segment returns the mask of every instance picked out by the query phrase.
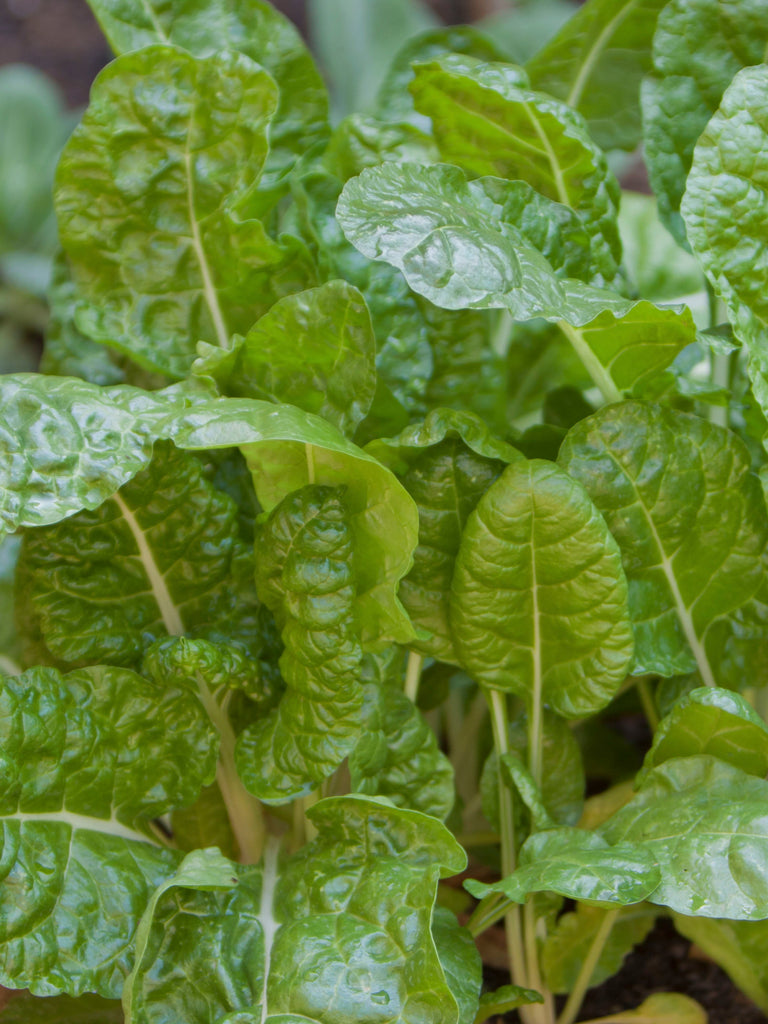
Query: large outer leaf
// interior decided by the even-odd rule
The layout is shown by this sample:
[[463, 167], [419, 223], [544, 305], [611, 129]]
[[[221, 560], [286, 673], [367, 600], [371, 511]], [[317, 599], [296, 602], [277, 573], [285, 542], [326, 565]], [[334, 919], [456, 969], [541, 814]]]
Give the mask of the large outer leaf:
[[768, 783], [715, 758], [706, 756], [677, 758], [666, 762], [651, 772], [634, 798], [600, 827], [600, 832], [610, 843], [635, 843], [644, 845], [658, 862], [663, 877], [660, 886], [647, 899], [683, 914], [739, 920], [760, 920], [768, 917], [768, 819], [765, 812], [768, 799]]
[[593, 713], [608, 703], [625, 677], [632, 652], [631, 629], [626, 605], [627, 593], [618, 548], [583, 488], [549, 463], [535, 460], [511, 465], [483, 497], [465, 525], [452, 586], [451, 620], [454, 642], [464, 667], [482, 685], [518, 694], [533, 705], [544, 703], [569, 718]]
[[495, 175], [502, 178], [523, 180], [545, 196], [575, 210], [588, 228], [595, 269], [607, 283], [614, 279], [622, 256], [617, 217], [621, 190], [602, 152], [594, 143], [581, 116], [557, 99], [521, 86], [513, 68], [511, 80], [505, 64], [484, 64], [472, 58], [451, 55], [415, 66], [415, 77], [410, 87], [417, 109], [431, 119], [433, 132], [443, 159], [476, 175]]
[[534, 88], [557, 97], [581, 113], [597, 143], [604, 148], [633, 149], [641, 139], [641, 124], [639, 94], [641, 78], [651, 67], [650, 53], [657, 17], [667, 0], [589, 0], [560, 30], [526, 66]]
[[768, 921], [743, 922], [739, 921], [721, 921], [705, 918], [698, 918], [675, 914], [673, 916], [676, 929], [698, 946], [727, 972], [737, 986], [764, 1011], [768, 1013]]
[[267, 159], [262, 187], [276, 184], [293, 166], [302, 153], [327, 139], [328, 99], [320, 74], [294, 25], [265, 0], [206, 0], [205, 5], [193, 0], [88, 0], [114, 50], [118, 54], [159, 43], [172, 43], [201, 58], [235, 49], [258, 63], [272, 75], [279, 89], [277, 108], [269, 133], [270, 152]]
[[[672, 0], [659, 16], [653, 49], [654, 74], [643, 85], [642, 100], [645, 135], [645, 154], [654, 191], [658, 198], [661, 217], [678, 240], [684, 243], [686, 232], [679, 212], [696, 142], [719, 105], [723, 93], [740, 68], [763, 62], [768, 38], [768, 10], [762, 0]], [[738, 149], [745, 156], [749, 146]]]
[[458, 1024], [474, 1024], [478, 1006], [480, 992], [483, 982], [482, 971], [483, 965], [472, 935], [467, 929], [459, 925], [453, 913], [444, 907], [437, 906], [434, 911], [432, 923], [432, 933], [438, 953], [439, 959], [451, 991], [459, 1006]]
[[418, 533], [417, 511], [410, 497], [391, 472], [349, 441], [327, 422], [293, 407], [242, 399], [220, 399], [197, 406], [187, 414], [171, 416], [164, 428], [178, 447], [195, 450], [240, 446], [254, 477], [254, 485], [263, 508], [269, 512], [282, 498], [314, 479], [317, 483], [346, 487], [345, 502], [351, 514], [358, 560], [357, 609], [364, 643], [378, 643], [388, 639], [408, 643], [414, 632], [394, 592], [399, 581], [409, 568]]
[[[628, 402], [603, 409], [574, 427], [561, 447], [560, 465], [587, 489], [619, 543], [630, 588], [630, 607], [636, 639], [636, 670], [667, 675], [683, 674], [697, 667], [707, 684], [731, 685], [723, 665], [727, 651], [719, 631], [757, 591], [765, 571], [763, 555], [768, 539], [768, 519], [759, 483], [750, 469], [749, 453], [734, 434], [688, 414], [645, 403]], [[766, 633], [752, 641], [752, 656], [758, 658]], [[734, 680], [734, 686], [749, 680]]]
[[376, 347], [370, 315], [360, 291], [344, 281], [335, 280], [313, 289], [297, 293], [279, 300], [230, 352], [211, 347], [194, 365], [195, 373], [212, 375], [226, 394], [288, 403], [325, 418], [342, 432], [351, 436], [356, 426], [369, 410], [376, 388]]
[[174, 47], [155, 46], [120, 57], [99, 74], [85, 117], [65, 148], [57, 174], [56, 208], [61, 238], [82, 297], [90, 304], [80, 309], [76, 323], [86, 334], [122, 351], [143, 366], [182, 378], [189, 369], [199, 339], [227, 347], [233, 333], [243, 333], [282, 295], [313, 283], [307, 254], [296, 240], [278, 243], [269, 237], [259, 217], [258, 195], [255, 190], [267, 153], [267, 128], [278, 98], [272, 77], [245, 56], [228, 54], [197, 59]]
[[38, 635], [57, 662], [73, 665], [104, 662], [136, 666], [148, 645], [162, 636], [189, 633], [202, 637], [235, 639], [258, 653], [260, 637], [251, 551], [239, 538], [235, 502], [206, 482], [199, 460], [166, 444], [158, 445], [151, 465], [95, 510], [82, 512], [56, 525], [26, 533], [21, 561], [22, 629]]
[[2, 682], [0, 728], [4, 765], [0, 803], [4, 848], [0, 897], [0, 982], [8, 987], [29, 988], [37, 995], [94, 991], [111, 998], [118, 998], [131, 961], [131, 943], [136, 923], [152, 890], [174, 871], [177, 856], [145, 837], [149, 820], [193, 801], [203, 784], [212, 781], [217, 755], [216, 738], [194, 695], [178, 688], [161, 690], [125, 669], [99, 667], [61, 675], [53, 669], [36, 669]]

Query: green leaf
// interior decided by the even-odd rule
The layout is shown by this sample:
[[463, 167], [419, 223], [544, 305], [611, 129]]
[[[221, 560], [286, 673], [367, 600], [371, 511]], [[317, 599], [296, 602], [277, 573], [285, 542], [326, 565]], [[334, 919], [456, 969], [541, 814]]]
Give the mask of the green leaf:
[[470, 932], [459, 924], [454, 914], [445, 908], [437, 906], [434, 910], [432, 924], [432, 933], [442, 968], [451, 991], [459, 1006], [458, 1024], [474, 1024], [475, 1018], [477, 1012], [482, 984], [482, 960]]
[[599, 905], [617, 903], [621, 905], [639, 903], [651, 895], [659, 884], [660, 876], [652, 855], [641, 847], [630, 843], [611, 845], [598, 835], [571, 828], [564, 828], [535, 833], [522, 846], [518, 869], [499, 882], [488, 885], [471, 880], [465, 883], [465, 887], [478, 898], [497, 892], [522, 905], [530, 894], [547, 891]]
[[[726, 88], [740, 68], [763, 62], [768, 26], [768, 12], [762, 0], [740, 0], [736, 6], [727, 0], [672, 0], [660, 14], [653, 47], [654, 74], [643, 83], [642, 98], [646, 157], [653, 189], [658, 198], [661, 218], [679, 241], [685, 244], [686, 230], [679, 212], [696, 143], [718, 106]], [[742, 142], [729, 156], [738, 160], [752, 150]]]
[[[542, 947], [541, 964], [547, 986], [553, 993], [568, 994], [574, 987], [587, 956], [608, 911], [579, 902], [575, 911], [566, 913], [559, 918], [555, 929], [548, 934]], [[598, 985], [618, 972], [625, 958], [647, 935], [653, 927], [658, 912], [647, 904], [642, 903], [632, 906], [619, 908], [608, 937], [589, 981], [590, 987]]]
[[181, 0], [170, 6], [162, 0], [144, 0], [126, 5], [123, 0], [88, 0], [114, 51], [119, 54], [157, 44], [174, 44], [201, 58], [235, 49], [262, 66], [274, 78], [279, 90], [277, 109], [269, 132], [269, 149], [261, 188], [273, 188], [292, 168], [301, 155], [326, 141], [328, 134], [328, 98], [320, 74], [293, 23], [265, 0], [252, 0], [234, 5], [225, 0], [207, 0], [203, 6], [194, 0]]
[[493, 1016], [505, 1013], [510, 1010], [535, 1003], [543, 1003], [543, 996], [537, 991], [514, 985], [506, 985], [492, 992], [482, 994], [480, 1001], [480, 1007], [473, 1024], [481, 1024]]
[[103, 661], [136, 667], [148, 645], [160, 637], [187, 633], [212, 639], [232, 639], [259, 654], [258, 609], [250, 548], [240, 540], [235, 502], [206, 482], [200, 461], [166, 443], [157, 445], [152, 463], [94, 511], [85, 511], [47, 528], [26, 532], [19, 569], [24, 573], [25, 630], [38, 635], [57, 662], [70, 666]]
[[706, 684], [727, 683], [721, 677], [726, 651], [720, 626], [730, 621], [757, 591], [763, 577], [763, 553], [768, 542], [768, 519], [759, 482], [751, 471], [748, 451], [734, 434], [695, 416], [647, 403], [627, 402], [605, 408], [570, 430], [558, 458], [564, 469], [584, 486], [604, 516], [620, 547], [630, 590], [630, 608], [636, 640], [635, 672], [656, 672], [662, 675], [682, 675], [697, 668]]
[[158, 846], [148, 832], [150, 820], [193, 801], [203, 785], [213, 780], [217, 754], [215, 735], [193, 695], [179, 688], [159, 689], [131, 671], [100, 666], [63, 675], [52, 669], [36, 669], [3, 681], [0, 738], [4, 761], [0, 816], [3, 820], [5, 858], [0, 891], [0, 983], [12, 988], [30, 988], [35, 995], [98, 993], [111, 999], [119, 996], [132, 959], [132, 938], [139, 917], [152, 891], [174, 870], [177, 855]]
[[124, 1019], [119, 1000], [107, 1001], [95, 995], [85, 995], [76, 1000], [66, 996], [53, 997], [44, 1000], [28, 995], [23, 995], [13, 998], [0, 1015], [3, 1024], [123, 1024]]
[[180, 850], [187, 852], [215, 845], [230, 859], [236, 860], [238, 855], [237, 845], [219, 786], [215, 783], [202, 790], [196, 802], [189, 807], [172, 812], [171, 821], [171, 828], [175, 843]]
[[583, 488], [551, 464], [536, 460], [511, 464], [481, 500], [469, 518], [462, 537], [452, 586], [451, 619], [454, 641], [463, 666], [481, 685], [517, 694], [534, 706], [545, 703], [567, 718], [593, 714], [610, 701], [625, 677], [633, 649], [626, 603], [626, 587], [617, 546]]
[[651, 66], [651, 45], [658, 15], [668, 0], [589, 0], [526, 65], [533, 88], [558, 98], [579, 112], [585, 119], [596, 142], [603, 148], [634, 149], [641, 140], [641, 120], [639, 94], [641, 81]]
[[700, 264], [673, 239], [660, 220], [657, 201], [651, 196], [623, 190], [619, 220], [619, 225], [627, 274], [641, 297], [656, 302], [674, 302], [704, 290], [704, 278]]
[[359, 560], [356, 604], [363, 642], [379, 644], [388, 639], [408, 643], [414, 632], [395, 594], [397, 584], [410, 567], [411, 556], [417, 540], [418, 526], [416, 506], [391, 472], [348, 440], [326, 421], [292, 407], [245, 399], [219, 399], [198, 405], [187, 414], [171, 416], [164, 427], [178, 448], [199, 450], [239, 446], [253, 475], [256, 492], [263, 508], [270, 512], [285, 496], [307, 484], [313, 477], [316, 483], [346, 487], [345, 502], [350, 512]]
[[708, 1024], [708, 1015], [700, 1004], [687, 996], [676, 993], [655, 993], [647, 998], [636, 1009], [612, 1014], [607, 1018], [603, 1018], [606, 1024], [653, 1024]]
[[698, 946], [731, 977], [735, 984], [764, 1011], [768, 1013], [768, 921], [723, 921], [673, 914], [675, 928]]
[[642, 771], [636, 780], [640, 783], [654, 767], [671, 758], [701, 755], [710, 755], [735, 766], [748, 773], [763, 778], [768, 774], [768, 726], [744, 698], [730, 691], [715, 687], [696, 688], [681, 699], [663, 719], [655, 732], [651, 748], [646, 755]]
[[14, 596], [14, 583], [20, 548], [20, 538], [7, 537], [0, 542], [0, 673], [7, 675], [17, 674], [19, 661], [20, 649], [15, 627]]
[[335, 128], [323, 158], [325, 166], [343, 182], [358, 174], [366, 167], [376, 166], [387, 161], [432, 163], [440, 159], [433, 139], [422, 130], [406, 122], [390, 123], [365, 114], [350, 114]]
[[278, 99], [275, 83], [265, 71], [242, 54], [195, 58], [174, 47], [155, 46], [119, 57], [102, 72], [93, 87], [89, 109], [65, 149], [58, 170], [55, 202], [62, 243], [70, 262], [80, 296], [86, 300], [75, 320], [86, 335], [125, 353], [142, 366], [182, 378], [190, 368], [199, 339], [227, 348], [233, 334], [245, 332], [280, 296], [314, 283], [310, 256], [296, 239], [272, 240], [261, 221], [256, 188], [268, 150], [267, 131]]
[[485, 64], [473, 58], [450, 55], [415, 66], [415, 78], [410, 87], [417, 110], [431, 118], [433, 132], [443, 161], [460, 166], [474, 176], [489, 175], [525, 181], [544, 196], [576, 211], [589, 231], [595, 271], [609, 284], [615, 278], [622, 255], [617, 219], [620, 197], [620, 188], [601, 150], [595, 145], [581, 116], [560, 100], [521, 85], [518, 69], [506, 64]]
[[194, 364], [195, 374], [212, 376], [226, 394], [290, 404], [323, 417], [349, 437], [370, 409], [376, 387], [375, 342], [370, 316], [363, 297], [357, 289], [339, 280], [280, 299], [232, 350], [226, 351], [210, 346]]
[[675, 758], [660, 765], [648, 775], [634, 798], [599, 828], [608, 842], [641, 844], [657, 861], [661, 870], [661, 884], [647, 899], [683, 914], [739, 920], [758, 920], [768, 917], [768, 821], [765, 816], [768, 782], [710, 756]]

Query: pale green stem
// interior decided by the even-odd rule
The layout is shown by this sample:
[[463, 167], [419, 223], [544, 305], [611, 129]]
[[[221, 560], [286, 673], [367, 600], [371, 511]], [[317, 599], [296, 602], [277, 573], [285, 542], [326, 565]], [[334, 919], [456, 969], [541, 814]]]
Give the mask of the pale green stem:
[[315, 472], [314, 453], [313, 446], [309, 443], [305, 443], [305, 451], [307, 464], [308, 480], [309, 484], [315, 484]]
[[423, 656], [415, 652], [411, 651], [408, 657], [404, 687], [404, 694], [415, 704], [417, 700], [421, 674], [423, 663]]
[[648, 679], [644, 677], [640, 677], [637, 681], [637, 688], [639, 697], [646, 717], [651, 730], [655, 732], [658, 727], [660, 720], [656, 704]]
[[480, 846], [495, 845], [500, 842], [500, 837], [497, 833], [490, 831], [475, 831], [456, 834], [455, 838], [460, 845], [466, 848]]
[[752, 691], [752, 701], [754, 708], [768, 724], [768, 685], [760, 687], [755, 687]]
[[301, 802], [304, 821], [304, 831], [307, 843], [317, 838], [317, 829], [307, 815], [307, 812], [320, 800], [320, 793], [315, 791], [302, 798]]
[[580, 971], [575, 984], [561, 1013], [557, 1020], [557, 1024], [572, 1024], [576, 1019], [602, 953], [619, 913], [619, 908], [607, 912], [594, 938]]
[[0, 654], [0, 674], [7, 676], [17, 676], [21, 674], [22, 670], [13, 660], [6, 656]]
[[621, 401], [622, 394], [605, 368], [594, 353], [580, 330], [563, 321], [559, 321], [558, 325], [563, 333], [567, 337], [590, 376], [608, 403]]

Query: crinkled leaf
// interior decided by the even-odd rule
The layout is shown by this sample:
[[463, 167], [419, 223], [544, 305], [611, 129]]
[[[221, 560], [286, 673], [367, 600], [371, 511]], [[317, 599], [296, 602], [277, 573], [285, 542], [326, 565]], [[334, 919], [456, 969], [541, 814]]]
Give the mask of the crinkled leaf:
[[256, 0], [233, 4], [228, 0], [209, 0], [202, 6], [195, 0], [183, 0], [168, 4], [166, 0], [142, 0], [141, 4], [120, 0], [88, 0], [115, 52], [119, 54], [160, 43], [182, 47], [198, 57], [205, 57], [228, 50], [238, 50], [267, 70], [279, 88], [277, 110], [269, 132], [269, 149], [261, 188], [272, 187], [291, 170], [301, 154], [326, 140], [328, 133], [328, 97], [318, 70], [294, 25], [270, 3]]
[[674, 913], [673, 918], [676, 929], [700, 948], [731, 977], [735, 984], [764, 1011], [768, 1013], [768, 921], [729, 921], [685, 916]]
[[[274, 703], [276, 695], [271, 688], [271, 680], [262, 669], [261, 663], [248, 654], [244, 645], [221, 640], [214, 642], [198, 639], [169, 637], [153, 643], [146, 652], [142, 662], [141, 671], [162, 685], [187, 685], [196, 693], [202, 680], [210, 693], [222, 695], [230, 691], [238, 691], [247, 695], [250, 700], [264, 708]], [[252, 635], [250, 639], [254, 646], [258, 645], [259, 638]]]
[[348, 116], [335, 128], [323, 158], [324, 164], [343, 182], [360, 173], [364, 168], [378, 165], [385, 162], [409, 162], [432, 163], [438, 161], [439, 155], [435, 142], [427, 133], [407, 122], [392, 123], [372, 116], [356, 113]]
[[188, 633], [213, 639], [228, 638], [259, 652], [258, 609], [250, 548], [239, 539], [235, 502], [206, 482], [199, 460], [166, 444], [157, 446], [152, 463], [95, 510], [82, 512], [48, 528], [26, 532], [21, 559], [25, 612], [20, 625], [28, 632], [37, 633], [57, 662], [72, 665], [102, 662], [136, 666], [148, 645], [161, 636]]
[[469, 57], [451, 55], [415, 65], [415, 77], [410, 87], [417, 110], [429, 117], [442, 159], [475, 175], [493, 175], [507, 179], [521, 179], [548, 198], [576, 211], [588, 229], [595, 270], [607, 283], [614, 280], [622, 256], [617, 219], [620, 197], [620, 188], [601, 150], [594, 142], [581, 115], [550, 95], [521, 86], [517, 69], [507, 64], [484, 63]]
[[768, 819], [765, 813], [768, 783], [711, 756], [672, 758], [651, 771], [632, 800], [602, 825], [599, 831], [609, 842], [641, 844], [657, 861], [661, 870], [661, 884], [647, 899], [683, 914], [739, 920], [760, 920], [768, 916]]
[[591, 714], [608, 703], [624, 679], [633, 649], [627, 606], [627, 593], [618, 548], [584, 489], [551, 464], [536, 460], [511, 464], [486, 493], [468, 520], [461, 541], [452, 587], [451, 620], [454, 642], [464, 668], [482, 685], [514, 693], [535, 704], [544, 703], [567, 718]]
[[[672, 0], [659, 16], [653, 47], [654, 74], [643, 83], [642, 98], [645, 150], [652, 186], [658, 198], [660, 215], [678, 241], [685, 243], [686, 229], [679, 212], [696, 143], [718, 106], [726, 88], [740, 68], [763, 62], [768, 35], [768, 10], [761, 0]], [[751, 147], [743, 142], [729, 154], [732, 159], [746, 157]]]
[[[556, 993], [568, 993], [573, 989], [591, 946], [605, 918], [606, 910], [579, 903], [575, 910], [560, 917], [554, 930], [549, 933], [542, 947], [541, 964], [548, 989]], [[619, 909], [606, 942], [590, 979], [590, 986], [598, 985], [616, 973], [631, 950], [645, 938], [653, 926], [658, 913], [653, 907], [643, 903]]]
[[480, 1024], [492, 1017], [523, 1006], [543, 1002], [543, 996], [537, 991], [514, 985], [506, 985], [492, 992], [482, 994], [480, 1001], [480, 1008], [473, 1024]]
[[500, 882], [487, 885], [474, 881], [465, 882], [465, 886], [474, 896], [481, 897], [491, 893], [500, 893], [512, 901], [523, 904], [531, 893], [550, 891], [575, 899], [598, 904], [631, 904], [640, 902], [650, 896], [659, 885], [660, 875], [651, 852], [631, 843], [610, 845], [599, 835], [570, 828], [565, 828], [535, 833], [521, 848], [519, 868]]
[[[763, 555], [768, 539], [768, 520], [759, 481], [751, 471], [748, 451], [734, 434], [697, 417], [648, 403], [627, 402], [602, 409], [573, 428], [563, 444], [559, 460], [564, 469], [586, 488], [619, 543], [630, 588], [630, 608], [636, 640], [635, 671], [677, 676], [697, 668], [705, 682], [727, 684], [722, 667], [727, 653], [720, 625], [733, 619], [759, 587], [764, 572]], [[767, 636], [750, 644], [756, 656]], [[749, 660], [749, 644], [744, 654]]]
[[120, 1002], [116, 1000], [108, 1001], [94, 995], [84, 995], [76, 1000], [64, 995], [43, 1000], [29, 995], [23, 995], [13, 998], [0, 1015], [4, 1024], [123, 1024], [124, 1020]]
[[197, 59], [174, 47], [155, 46], [120, 57], [104, 70], [93, 87], [89, 109], [65, 149], [57, 173], [56, 207], [61, 239], [84, 303], [75, 320], [86, 335], [124, 352], [141, 365], [180, 378], [189, 371], [199, 339], [227, 347], [233, 334], [245, 332], [281, 296], [314, 282], [309, 255], [297, 239], [272, 240], [259, 218], [258, 194], [255, 189], [267, 154], [267, 129], [278, 99], [275, 82], [246, 56], [227, 54]]
[[177, 447], [195, 450], [240, 446], [253, 475], [256, 492], [263, 507], [269, 512], [282, 498], [308, 483], [313, 476], [317, 483], [346, 487], [345, 502], [351, 515], [359, 561], [357, 573], [357, 610], [364, 642], [379, 643], [387, 638], [408, 643], [413, 631], [394, 593], [399, 580], [408, 571], [417, 538], [418, 525], [415, 504], [390, 471], [349, 441], [327, 422], [293, 407], [246, 399], [221, 399], [198, 405], [186, 415], [174, 416], [165, 427]]
[[232, 350], [223, 351], [211, 345], [194, 365], [195, 372], [202, 375], [211, 374], [226, 394], [291, 404], [322, 417], [349, 436], [369, 410], [376, 387], [376, 348], [371, 319], [363, 297], [357, 289], [343, 281], [338, 280], [280, 299]]
[[432, 933], [439, 957], [449, 988], [459, 1007], [458, 1024], [474, 1024], [479, 1002], [482, 980], [482, 962], [473, 938], [470, 932], [459, 924], [454, 914], [446, 908], [438, 906], [434, 910], [432, 922]]
[[589, 0], [525, 66], [534, 88], [557, 97], [580, 113], [585, 119], [596, 142], [603, 148], [634, 149], [642, 137], [639, 94], [641, 79], [651, 66], [651, 47], [658, 14], [668, 0]]
[[656, 766], [671, 758], [701, 755], [710, 755], [735, 766], [748, 773], [762, 778], [768, 774], [768, 726], [744, 698], [733, 692], [716, 687], [696, 688], [680, 700], [662, 720], [655, 732], [651, 748], [646, 755], [642, 771], [637, 780], [639, 783]]

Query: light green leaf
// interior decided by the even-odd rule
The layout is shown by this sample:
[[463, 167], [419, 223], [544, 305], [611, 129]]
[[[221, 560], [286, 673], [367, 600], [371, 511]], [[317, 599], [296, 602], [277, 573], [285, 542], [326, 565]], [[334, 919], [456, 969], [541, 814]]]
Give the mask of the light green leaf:
[[[558, 460], [565, 470], [586, 488], [619, 543], [630, 589], [630, 608], [636, 640], [635, 671], [681, 676], [697, 667], [707, 685], [726, 684], [721, 667], [728, 653], [719, 625], [732, 619], [757, 591], [764, 573], [763, 556], [768, 540], [768, 519], [759, 482], [751, 471], [748, 451], [734, 434], [695, 416], [647, 403], [627, 402], [605, 408], [574, 427], [566, 438]], [[752, 644], [757, 654], [761, 644]]]
[[324, 165], [343, 182], [358, 174], [366, 167], [376, 166], [387, 161], [433, 163], [440, 158], [434, 141], [427, 133], [407, 122], [390, 123], [366, 114], [350, 114], [335, 129], [323, 157]]
[[700, 263], [673, 239], [660, 220], [657, 201], [653, 197], [623, 190], [619, 218], [619, 225], [627, 274], [641, 297], [656, 302], [682, 301], [684, 297], [703, 292], [705, 282]]
[[660, 875], [652, 854], [638, 845], [630, 844], [610, 845], [598, 835], [569, 827], [536, 833], [522, 846], [518, 869], [499, 882], [488, 885], [470, 879], [464, 886], [479, 899], [491, 893], [498, 893], [522, 905], [531, 893], [548, 891], [599, 905], [617, 903], [621, 905], [639, 903], [651, 895], [659, 884]]
[[748, 773], [763, 778], [768, 774], [768, 726], [744, 698], [730, 691], [715, 687], [696, 688], [680, 700], [662, 720], [654, 735], [652, 746], [646, 755], [642, 771], [636, 780], [640, 783], [654, 767], [671, 758], [701, 755], [710, 755], [735, 766]]
[[469, 518], [462, 537], [452, 586], [451, 621], [454, 641], [463, 666], [481, 685], [517, 694], [534, 706], [545, 703], [565, 717], [578, 717], [595, 712], [609, 702], [624, 679], [632, 653], [631, 629], [628, 618], [626, 586], [617, 546], [583, 488], [551, 464], [537, 460], [510, 465], [482, 499]]
[[295, 26], [271, 4], [260, 0], [234, 4], [226, 0], [207, 0], [202, 6], [195, 0], [176, 0], [171, 6], [164, 0], [142, 0], [138, 3], [121, 0], [88, 0], [114, 51], [119, 54], [157, 44], [170, 44], [183, 48], [198, 57], [206, 57], [230, 50], [238, 51], [262, 66], [275, 79], [279, 92], [276, 114], [270, 127], [269, 148], [261, 188], [272, 188], [280, 182], [304, 152], [326, 141], [328, 134], [328, 97], [320, 75]]
[[[579, 902], [575, 911], [562, 914], [554, 930], [549, 933], [542, 947], [541, 960], [547, 987], [556, 994], [569, 993], [575, 985], [587, 955], [608, 911]], [[659, 914], [652, 906], [641, 904], [620, 908], [590, 980], [590, 986], [596, 986], [617, 973], [629, 952], [647, 936]]]
[[190, 367], [199, 339], [228, 347], [233, 333], [243, 333], [281, 296], [313, 283], [311, 259], [297, 239], [272, 240], [261, 221], [256, 188], [268, 150], [267, 132], [278, 98], [272, 77], [245, 56], [228, 54], [197, 59], [176, 48], [157, 46], [124, 55], [106, 67], [94, 85], [88, 110], [64, 151], [58, 170], [55, 202], [61, 238], [81, 297], [86, 301], [75, 320], [85, 334], [123, 352], [142, 366], [182, 378]]
[[171, 417], [164, 428], [178, 447], [194, 450], [239, 446], [253, 474], [257, 496], [266, 511], [271, 511], [282, 498], [314, 479], [319, 484], [346, 487], [345, 502], [350, 512], [359, 560], [356, 603], [363, 642], [379, 644], [388, 639], [408, 643], [414, 632], [394, 592], [399, 581], [409, 568], [418, 533], [417, 511], [410, 497], [391, 472], [349, 441], [327, 422], [293, 407], [246, 399], [220, 399], [196, 406], [189, 414]]
[[768, 916], [768, 820], [765, 815], [768, 782], [710, 756], [676, 758], [663, 763], [650, 773], [633, 799], [600, 827], [600, 834], [610, 842], [641, 844], [659, 864], [662, 884], [647, 899], [683, 914], [739, 920], [760, 920]]
[[44, 1000], [28, 995], [23, 995], [13, 998], [0, 1015], [3, 1024], [123, 1024], [124, 1019], [119, 1000], [107, 1001], [95, 995], [85, 995], [76, 1000], [66, 996], [52, 997]]
[[45, 529], [30, 531], [25, 535], [20, 566], [24, 579], [24, 630], [39, 637], [58, 664], [71, 665], [105, 662], [136, 667], [148, 645], [160, 637], [187, 633], [208, 638], [235, 640], [258, 655], [260, 638], [251, 550], [240, 538], [235, 502], [206, 482], [200, 460], [165, 443], [157, 445], [152, 463], [94, 511], [85, 511]]
[[213, 779], [217, 753], [216, 738], [195, 697], [180, 688], [159, 689], [131, 671], [100, 666], [60, 676], [54, 669], [37, 669], [3, 681], [0, 738], [4, 762], [0, 815], [3, 820], [5, 857], [0, 888], [0, 983], [12, 988], [30, 988], [35, 995], [98, 993], [109, 998], [118, 998], [131, 964], [133, 933], [150, 893], [174, 870], [178, 855], [157, 845], [149, 833], [150, 820], [193, 801], [203, 785]]
[[482, 960], [470, 932], [459, 924], [454, 914], [445, 908], [437, 906], [434, 910], [432, 924], [432, 933], [440, 961], [450, 989], [459, 1006], [458, 1024], [474, 1024], [479, 1003], [480, 992], [482, 985]]
[[634, 149], [642, 137], [639, 94], [641, 79], [651, 66], [651, 47], [658, 14], [668, 0], [589, 0], [526, 65], [533, 88], [557, 97], [580, 113], [585, 119], [596, 142], [603, 148]]
[[699, 1003], [687, 996], [677, 993], [654, 993], [635, 1009], [614, 1014], [602, 1019], [608, 1024], [657, 1024], [707, 1024], [709, 1018], [706, 1012]]
[[545, 805], [541, 788], [536, 782], [531, 772], [519, 756], [514, 751], [501, 755], [502, 774], [506, 777], [505, 781], [520, 799], [530, 815], [531, 827], [535, 831], [552, 829], [557, 827], [557, 823], [550, 815]]
[[474, 176], [488, 175], [525, 181], [544, 196], [576, 211], [589, 231], [595, 270], [607, 284], [614, 280], [622, 256], [617, 219], [620, 197], [620, 189], [604, 155], [590, 136], [586, 123], [576, 111], [553, 97], [521, 86], [517, 69], [507, 64], [484, 63], [471, 57], [449, 55], [414, 67], [415, 77], [410, 87], [417, 110], [431, 118], [433, 132], [443, 161], [460, 166]]
[[517, 1008], [535, 1003], [543, 1003], [543, 996], [537, 991], [510, 984], [501, 987], [493, 992], [482, 994], [480, 1001], [480, 1007], [473, 1024], [481, 1024], [490, 1018]]
[[[726, 88], [740, 68], [763, 62], [768, 34], [768, 10], [762, 0], [741, 0], [736, 4], [726, 0], [672, 0], [660, 14], [653, 46], [654, 74], [643, 83], [642, 98], [646, 158], [661, 217], [678, 241], [685, 244], [686, 230], [679, 212], [695, 145], [718, 106]], [[729, 157], [737, 159], [746, 157], [751, 148], [742, 144]]]
[[376, 348], [371, 318], [362, 295], [357, 289], [343, 281], [338, 280], [280, 299], [254, 326], [243, 340], [228, 352], [208, 345], [194, 365], [194, 373], [212, 375], [225, 394], [290, 404], [323, 417], [349, 437], [369, 410], [376, 387]]
[[723, 921], [673, 914], [675, 928], [698, 946], [731, 977], [735, 984], [764, 1011], [768, 1013], [768, 921]]

